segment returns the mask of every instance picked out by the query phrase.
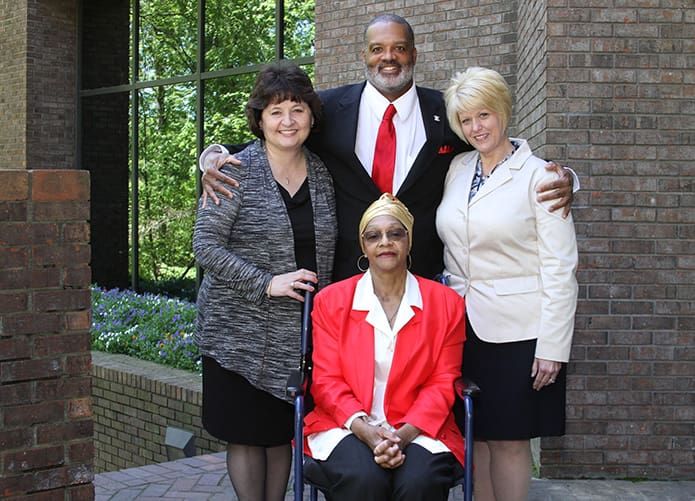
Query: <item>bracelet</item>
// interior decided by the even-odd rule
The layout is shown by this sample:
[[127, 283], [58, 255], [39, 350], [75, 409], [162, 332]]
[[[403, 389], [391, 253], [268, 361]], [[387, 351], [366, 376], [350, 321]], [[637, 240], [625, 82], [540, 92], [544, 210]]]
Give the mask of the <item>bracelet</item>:
[[266, 294], [267, 298], [271, 298], [271, 295], [272, 281], [274, 277], [272, 277], [268, 285], [266, 290]]

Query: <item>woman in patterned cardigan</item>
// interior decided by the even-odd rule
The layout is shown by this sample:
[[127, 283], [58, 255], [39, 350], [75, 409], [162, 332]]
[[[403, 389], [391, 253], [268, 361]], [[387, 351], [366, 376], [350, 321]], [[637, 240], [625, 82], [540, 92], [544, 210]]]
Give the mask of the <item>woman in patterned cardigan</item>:
[[301, 303], [304, 290], [322, 287], [330, 283], [336, 238], [335, 200], [331, 177], [320, 159], [302, 145], [320, 118], [321, 104], [306, 73], [297, 67], [273, 64], [259, 74], [246, 108], [250, 129], [259, 138], [238, 155], [242, 166], [225, 165], [222, 170], [240, 183], [232, 188], [233, 198], [221, 197], [220, 205], [200, 203], [195, 227], [193, 244], [196, 260], [206, 273], [198, 297], [198, 316], [195, 337], [203, 357], [203, 424], [210, 434], [227, 442], [227, 464], [230, 477], [239, 499], [283, 500], [290, 471], [293, 410], [285, 390], [289, 370], [295, 366], [300, 352]]

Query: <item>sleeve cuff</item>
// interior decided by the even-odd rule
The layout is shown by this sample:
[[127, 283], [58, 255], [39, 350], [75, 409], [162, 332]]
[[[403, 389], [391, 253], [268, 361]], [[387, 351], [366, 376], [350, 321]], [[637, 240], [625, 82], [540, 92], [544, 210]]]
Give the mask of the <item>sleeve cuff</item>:
[[218, 153], [229, 154], [229, 152], [223, 145], [219, 144], [212, 144], [205, 149], [201, 154], [199, 158], [199, 168], [204, 174], [205, 170], [205, 160], [208, 154], [213, 152]]
[[350, 430], [351, 425], [354, 421], [356, 419], [362, 417], [368, 417], [368, 415], [363, 411], [358, 411], [358, 412], [352, 415], [345, 423], [344, 427], [348, 430]]
[[578, 176], [575, 171], [571, 168], [567, 166], [563, 166], [562, 168], [570, 173], [570, 174], [573, 178], [573, 193], [579, 192], [580, 188], [580, 182]]

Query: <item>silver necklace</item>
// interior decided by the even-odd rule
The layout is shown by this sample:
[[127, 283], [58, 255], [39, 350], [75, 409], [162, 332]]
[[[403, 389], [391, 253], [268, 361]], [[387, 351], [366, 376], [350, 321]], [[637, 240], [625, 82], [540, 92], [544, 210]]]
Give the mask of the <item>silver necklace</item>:
[[395, 312], [389, 317], [387, 317], [390, 326], [391, 325], [392, 327], [395, 318], [397, 315], [399, 308], [397, 308]]

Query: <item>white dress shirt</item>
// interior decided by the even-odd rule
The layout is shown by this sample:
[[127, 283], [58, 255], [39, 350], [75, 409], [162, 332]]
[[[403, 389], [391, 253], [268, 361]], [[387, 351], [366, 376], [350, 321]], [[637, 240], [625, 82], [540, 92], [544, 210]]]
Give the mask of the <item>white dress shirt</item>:
[[[359, 412], [350, 417], [342, 427], [312, 434], [307, 437], [309, 447], [315, 459], [326, 460], [332, 451], [344, 437], [352, 434], [349, 428], [355, 418], [366, 415], [368, 424], [382, 426], [390, 430], [396, 431], [386, 420], [384, 405], [384, 397], [398, 333], [414, 315], [413, 307], [422, 308], [422, 298], [416, 278], [408, 272], [405, 291], [395, 318], [393, 328], [390, 327], [386, 314], [374, 292], [370, 271], [368, 270], [358, 282], [356, 286], [352, 310], [367, 311], [366, 322], [374, 327], [375, 359], [375, 373], [373, 405], [368, 416], [366, 412]], [[450, 451], [442, 442], [420, 434], [412, 441], [433, 453]]]
[[396, 132], [396, 155], [392, 193], [396, 194], [406, 177], [416, 158], [426, 141], [426, 134], [416, 89], [414, 85], [402, 96], [392, 102], [387, 99], [368, 82], [367, 82], [361, 97], [359, 111], [355, 147], [355, 153], [367, 172], [371, 177], [377, 135], [384, 113], [389, 104], [393, 104], [397, 112], [393, 118], [393, 122]]

